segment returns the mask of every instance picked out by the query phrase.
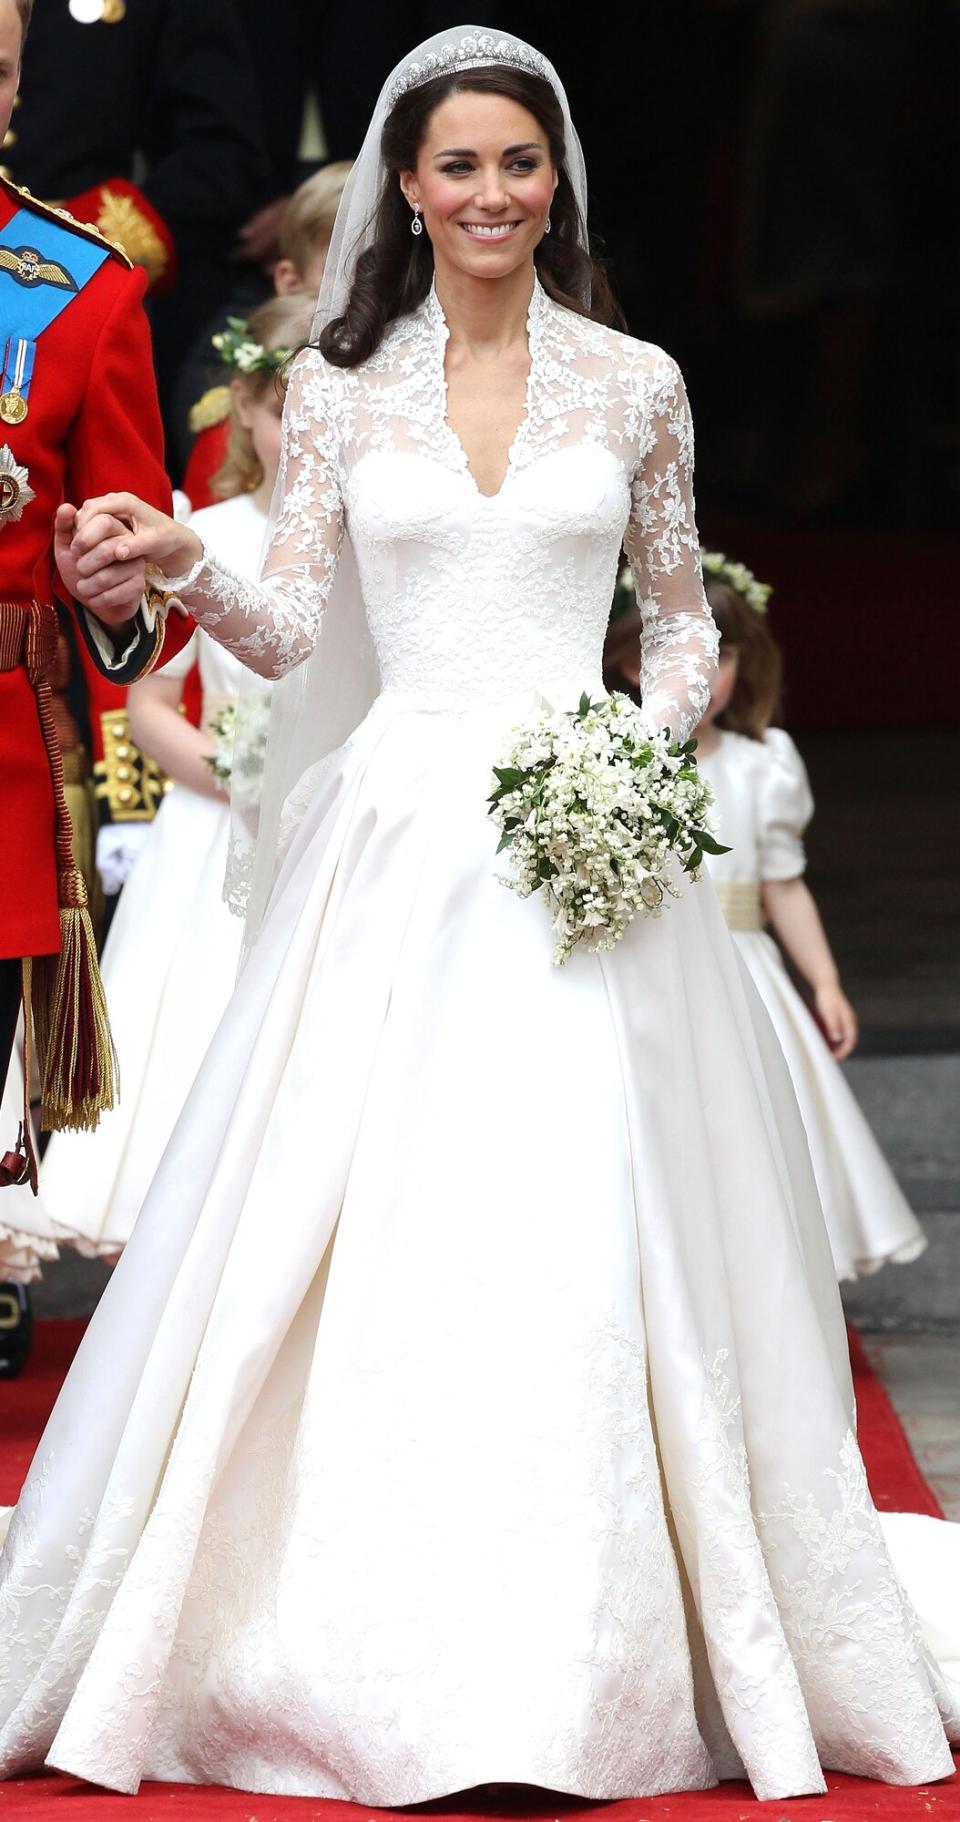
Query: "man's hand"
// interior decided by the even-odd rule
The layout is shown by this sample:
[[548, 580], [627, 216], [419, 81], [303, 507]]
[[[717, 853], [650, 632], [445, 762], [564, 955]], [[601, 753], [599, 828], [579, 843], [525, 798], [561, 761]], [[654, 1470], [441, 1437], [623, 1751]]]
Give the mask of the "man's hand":
[[[119, 561], [114, 558], [106, 559], [89, 575], [81, 570], [80, 555], [75, 545], [78, 517], [76, 509], [67, 503], [58, 508], [55, 521], [55, 561], [63, 583], [70, 596], [88, 606], [108, 627], [120, 627], [133, 618], [143, 596], [145, 585], [145, 558], [136, 558]], [[100, 536], [115, 543], [129, 534], [129, 526], [112, 515], [103, 515]]]
[[[187, 573], [203, 556], [203, 545], [190, 529], [129, 493], [114, 493], [85, 501], [79, 512], [62, 507], [63, 522], [62, 555], [58, 514], [57, 562], [65, 581], [75, 598], [108, 622], [130, 618], [144, 589], [147, 563], [172, 576]], [[128, 605], [135, 585], [137, 592], [132, 606]]]

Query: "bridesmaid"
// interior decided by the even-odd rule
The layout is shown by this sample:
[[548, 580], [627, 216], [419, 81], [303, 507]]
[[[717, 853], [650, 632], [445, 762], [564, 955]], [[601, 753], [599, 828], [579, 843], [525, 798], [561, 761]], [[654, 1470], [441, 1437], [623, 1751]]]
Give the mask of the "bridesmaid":
[[[705, 590], [720, 636], [719, 672], [708, 707], [696, 730], [698, 762], [716, 797], [718, 835], [731, 851], [707, 860], [726, 920], [779, 1038], [800, 1107], [838, 1276], [843, 1281], [876, 1271], [885, 1261], [910, 1262], [924, 1250], [927, 1242], [837, 1065], [854, 1051], [858, 1033], [856, 1014], [844, 994], [837, 967], [813, 897], [805, 881], [804, 831], [814, 810], [806, 770], [789, 733], [771, 724], [778, 710], [782, 661], [764, 613], [770, 590], [741, 565], [714, 553], [703, 553]], [[608, 635], [605, 674], [608, 686], [637, 691], [638, 609], [634, 606], [613, 621]], [[795, 987], [767, 924], [810, 992], [815, 1018]]]
[[[218, 743], [212, 726], [235, 700], [245, 670], [237, 658], [198, 629], [191, 643], [159, 673], [131, 686], [127, 706], [133, 738], [174, 780], [122, 896], [104, 950], [103, 971], [120, 1063], [122, 1090], [119, 1106], [103, 1118], [97, 1134], [55, 1134], [45, 1155], [37, 1202], [24, 1191], [8, 1191], [2, 1214], [9, 1215], [9, 1258], [0, 1239], [0, 1276], [36, 1277], [52, 1240], [73, 1245], [80, 1253], [114, 1258], [127, 1241], [189, 1089], [234, 986], [243, 926], [222, 901], [230, 819], [226, 787], [210, 766]], [[223, 351], [233, 374], [230, 439], [217, 485], [223, 501], [194, 514], [190, 522], [211, 549], [240, 576], [256, 577], [279, 460], [284, 371], [291, 354], [308, 336], [314, 300], [293, 294], [269, 300], [252, 315], [244, 333], [228, 337]], [[196, 729], [179, 711], [182, 680], [198, 659], [203, 689], [202, 725]]]

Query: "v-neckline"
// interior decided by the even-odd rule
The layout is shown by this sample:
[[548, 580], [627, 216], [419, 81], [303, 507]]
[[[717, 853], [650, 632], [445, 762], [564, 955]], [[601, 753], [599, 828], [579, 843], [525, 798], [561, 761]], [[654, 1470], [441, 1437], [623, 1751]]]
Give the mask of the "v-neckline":
[[480, 487], [471, 467], [466, 449], [449, 419], [449, 392], [445, 366], [446, 345], [449, 339], [449, 327], [433, 281], [424, 306], [426, 316], [435, 334], [440, 412], [443, 428], [459, 468], [471, 485], [478, 499], [490, 503], [499, 500], [511, 477], [529, 426], [545, 296], [538, 278], [535, 273], [526, 322], [529, 361], [521, 416], [508, 449], [505, 469], [497, 490], [488, 494]]

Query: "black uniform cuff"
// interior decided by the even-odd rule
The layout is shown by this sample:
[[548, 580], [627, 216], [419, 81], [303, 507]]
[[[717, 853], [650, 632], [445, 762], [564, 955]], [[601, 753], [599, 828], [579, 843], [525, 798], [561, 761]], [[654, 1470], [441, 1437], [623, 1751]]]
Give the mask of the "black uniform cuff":
[[160, 616], [141, 606], [134, 617], [123, 627], [121, 640], [114, 644], [115, 629], [105, 626], [92, 611], [77, 602], [76, 617], [80, 633], [96, 669], [112, 683], [122, 687], [130, 685], [152, 669], [163, 642], [164, 622]]

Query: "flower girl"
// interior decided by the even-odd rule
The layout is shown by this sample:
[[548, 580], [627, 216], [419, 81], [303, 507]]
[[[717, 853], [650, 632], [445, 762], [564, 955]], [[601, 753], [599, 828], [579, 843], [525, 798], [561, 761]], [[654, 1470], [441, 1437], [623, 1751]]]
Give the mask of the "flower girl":
[[[717, 833], [729, 851], [707, 861], [726, 920], [775, 1028], [791, 1074], [805, 1126], [838, 1275], [845, 1280], [875, 1271], [886, 1261], [910, 1262], [925, 1248], [925, 1239], [836, 1064], [850, 1055], [857, 1042], [857, 1017], [845, 996], [815, 902], [805, 881], [803, 835], [814, 808], [805, 766], [788, 732], [770, 723], [778, 708], [782, 661], [765, 616], [770, 588], [720, 553], [703, 552], [705, 591], [721, 636], [719, 674], [707, 710], [696, 731], [698, 765], [715, 794]], [[638, 640], [630, 622], [638, 610], [628, 606], [613, 622], [607, 648], [607, 686], [631, 690], [630, 656]], [[768, 922], [796, 970], [810, 987], [821, 1035], [765, 926]], [[619, 589], [629, 602], [629, 580], [622, 574]]]
[[[38, 1202], [25, 1192], [7, 1191], [18, 1203], [6, 1250], [0, 1240], [0, 1277], [33, 1278], [54, 1237], [89, 1255], [115, 1256], [127, 1240], [191, 1083], [233, 988], [243, 928], [221, 899], [229, 826], [224, 749], [243, 667], [235, 656], [198, 630], [187, 648], [159, 672], [132, 686], [127, 702], [132, 735], [174, 780], [119, 904], [104, 953], [103, 971], [120, 1063], [121, 1101], [95, 1134], [57, 1134], [44, 1157]], [[272, 299], [222, 339], [221, 355], [232, 371], [232, 424], [226, 459], [216, 482], [223, 501], [194, 515], [190, 521], [237, 574], [256, 577], [279, 459], [283, 369], [290, 354], [308, 335], [313, 305], [302, 293]], [[182, 679], [198, 660], [203, 690], [202, 726], [195, 729], [179, 710]]]

